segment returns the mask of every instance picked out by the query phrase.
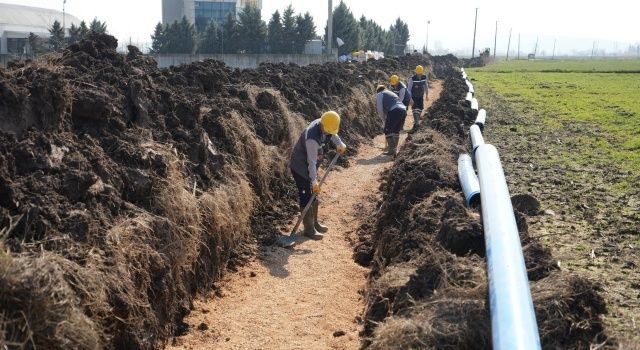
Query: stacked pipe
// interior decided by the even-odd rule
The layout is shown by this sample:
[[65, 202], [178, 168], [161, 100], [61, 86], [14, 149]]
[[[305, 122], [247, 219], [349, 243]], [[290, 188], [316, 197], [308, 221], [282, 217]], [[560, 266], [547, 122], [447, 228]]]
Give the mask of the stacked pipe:
[[[477, 176], [473, 168], [472, 158], [467, 154], [460, 155], [458, 162], [459, 177], [467, 206], [477, 206], [478, 196], [481, 208], [485, 239], [489, 292], [493, 348], [498, 350], [513, 349], [541, 349], [540, 340], [520, 239], [509, 192], [497, 149], [492, 145], [485, 143], [483, 133], [486, 121], [486, 110], [480, 109], [476, 97], [471, 97], [471, 108], [479, 111], [474, 124], [469, 129], [472, 146], [472, 153], [478, 172]], [[476, 93], [462, 68], [462, 76], [465, 80], [468, 88], [467, 100]]]

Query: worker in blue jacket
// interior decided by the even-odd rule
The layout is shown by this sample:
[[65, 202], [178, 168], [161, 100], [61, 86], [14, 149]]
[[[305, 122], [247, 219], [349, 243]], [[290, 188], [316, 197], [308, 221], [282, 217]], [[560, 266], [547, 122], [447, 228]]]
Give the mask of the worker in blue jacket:
[[412, 113], [414, 120], [414, 126], [412, 131], [416, 130], [420, 123], [420, 117], [424, 108], [424, 100], [427, 99], [428, 101], [428, 77], [424, 73], [424, 68], [421, 64], [415, 67], [415, 75], [411, 77], [408, 83], [408, 89], [411, 93], [412, 98], [413, 102], [413, 108]]

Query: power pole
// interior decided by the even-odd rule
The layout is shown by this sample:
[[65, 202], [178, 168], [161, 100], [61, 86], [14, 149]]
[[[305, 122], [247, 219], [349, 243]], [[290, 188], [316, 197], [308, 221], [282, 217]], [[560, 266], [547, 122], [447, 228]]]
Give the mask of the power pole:
[[62, 22], [63, 30], [63, 37], [65, 37], [66, 18], [66, 13], [65, 8], [66, 0], [63, 0], [63, 24]]
[[595, 40], [593, 43], [591, 55], [591, 59], [593, 59], [594, 55], [595, 48], [596, 44]]
[[537, 54], [537, 50], [539, 39], [539, 37], [536, 38], [536, 43], [534, 49], [534, 59]]
[[552, 61], [555, 57], [555, 53], [556, 43], [557, 39], [554, 39], [553, 51], [552, 56]]
[[510, 59], [509, 58], [510, 42], [511, 40], [512, 28], [510, 28], [508, 43], [508, 47], [506, 56], [506, 60]]
[[475, 52], [475, 46], [476, 34], [477, 22], [477, 18], [478, 8], [476, 8], [475, 14], [474, 31], [473, 41], [472, 52], [472, 59], [474, 58]]
[[495, 31], [494, 44], [494, 53], [493, 57], [495, 61], [496, 56], [497, 42], [497, 37], [498, 21], [496, 21]]
[[517, 60], [521, 59], [520, 58], [520, 33], [518, 33], [518, 43], [517, 56]]
[[332, 42], [333, 38], [332, 27], [332, 12], [333, 12], [332, 8], [333, 8], [332, 4], [332, 0], [328, 0], [328, 13], [327, 34], [327, 52], [328, 54], [332, 54]]
[[428, 50], [429, 34], [429, 28], [430, 20], [428, 20], [427, 23], [427, 28], [426, 45], [425, 50], [428, 55]]

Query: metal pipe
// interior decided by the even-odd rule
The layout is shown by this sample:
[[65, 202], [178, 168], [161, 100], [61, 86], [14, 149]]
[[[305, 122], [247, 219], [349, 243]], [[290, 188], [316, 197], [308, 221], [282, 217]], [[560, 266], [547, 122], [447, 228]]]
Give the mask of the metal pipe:
[[478, 114], [475, 121], [475, 124], [479, 126], [480, 130], [483, 131], [486, 121], [486, 110], [484, 109], [479, 109]]
[[515, 349], [541, 349], [540, 341], [522, 249], [509, 192], [498, 153], [494, 146], [487, 144], [478, 147], [475, 156], [479, 177], [481, 195], [482, 220], [484, 228], [488, 276], [493, 348], [498, 350]]
[[471, 103], [471, 108], [472, 110], [476, 110], [476, 112], [479, 108], [479, 104], [476, 98], [472, 98]]
[[469, 92], [468, 92], [465, 98], [465, 100], [471, 102], [472, 98], [473, 100], [473, 95]]
[[463, 79], [467, 79], [467, 74], [464, 72], [462, 72], [462, 75]]
[[474, 154], [479, 146], [485, 144], [482, 133], [481, 133], [480, 129], [477, 124], [476, 126], [475, 124], [470, 127], [470, 135], [472, 146], [472, 150]]
[[465, 198], [465, 205], [468, 207], [474, 206], [480, 201], [480, 190], [478, 178], [473, 167], [471, 157], [467, 154], [461, 154], [458, 159], [458, 173], [459, 179]]

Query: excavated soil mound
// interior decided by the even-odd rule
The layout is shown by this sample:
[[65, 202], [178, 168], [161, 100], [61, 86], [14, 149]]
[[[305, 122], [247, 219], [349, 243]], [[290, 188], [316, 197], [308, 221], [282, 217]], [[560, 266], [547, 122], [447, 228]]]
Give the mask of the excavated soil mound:
[[[449, 64], [441, 97], [428, 111], [426, 121], [419, 130], [408, 138], [394, 165], [383, 177], [383, 198], [378, 211], [362, 226], [354, 257], [359, 263], [371, 266], [369, 286], [366, 295], [367, 304], [365, 312], [364, 347], [374, 349], [442, 348], [461, 349], [491, 348], [491, 332], [484, 255], [485, 247], [480, 213], [475, 209], [466, 209], [457, 176], [457, 156], [468, 151], [467, 129], [474, 122], [475, 114], [464, 101], [467, 87], [458, 72]], [[532, 198], [523, 195], [514, 197], [515, 208], [524, 212], [515, 211], [533, 296], [543, 348], [585, 348], [604, 337], [600, 317], [606, 310], [599, 287], [592, 282], [559, 270], [549, 251], [528, 233], [526, 214], [536, 215], [540, 205]], [[434, 58], [434, 63], [446, 60]]]
[[[199, 290], [208, 290], [227, 265], [249, 253], [250, 242], [274, 240], [279, 224], [288, 221], [296, 210], [295, 189], [289, 177], [287, 163], [290, 150], [305, 124], [327, 109], [336, 109], [342, 116], [341, 134], [350, 147], [382, 128], [371, 96], [376, 82], [387, 78], [384, 67], [407, 65], [406, 58], [362, 65], [336, 64], [301, 66], [268, 63], [255, 70], [233, 70], [214, 60], [161, 70], [134, 46], [127, 55], [116, 54], [117, 40], [107, 35], [95, 35], [56, 54], [33, 62], [13, 63], [9, 69], [0, 71], [0, 299], [0, 347], [53, 349], [138, 348], [162, 348], [190, 308], [193, 295]], [[414, 59], [428, 65], [426, 56]]]

